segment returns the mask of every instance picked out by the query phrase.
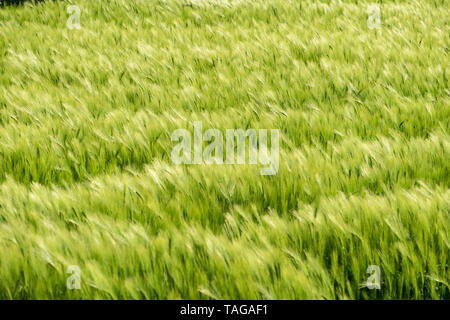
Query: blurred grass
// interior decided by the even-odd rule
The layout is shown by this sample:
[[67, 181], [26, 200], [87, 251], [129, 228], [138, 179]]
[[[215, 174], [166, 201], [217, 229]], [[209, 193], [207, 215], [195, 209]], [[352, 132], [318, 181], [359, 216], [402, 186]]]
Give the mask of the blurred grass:
[[[100, 299], [218, 299], [449, 299], [450, 205], [450, 129], [448, 1], [380, 1], [382, 26], [379, 31], [366, 28], [368, 1], [206, 1], [82, 0], [78, 1], [33, 3], [0, 9], [0, 298], [8, 299]], [[191, 129], [193, 120], [201, 120], [205, 128], [280, 128], [282, 139], [279, 170], [276, 176], [261, 176], [256, 166], [174, 166], [170, 160], [172, 131], [178, 128]], [[359, 289], [359, 284], [367, 279], [366, 267], [377, 264], [381, 270], [381, 290]], [[67, 290], [67, 266], [79, 264], [82, 274], [82, 290]], [[75, 3], [81, 10], [81, 30], [66, 29], [67, 6]]]

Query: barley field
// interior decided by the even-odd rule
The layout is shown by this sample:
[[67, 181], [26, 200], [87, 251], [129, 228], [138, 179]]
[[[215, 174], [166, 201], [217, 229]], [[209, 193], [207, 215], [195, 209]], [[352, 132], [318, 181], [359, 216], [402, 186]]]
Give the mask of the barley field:
[[[33, 2], [0, 5], [0, 299], [450, 299], [450, 92], [449, 85], [450, 1], [264, 0], [80, 0]], [[185, 129], [192, 133], [194, 121], [201, 121], [204, 129], [279, 129], [279, 167], [275, 175], [262, 175], [258, 164], [175, 164], [170, 156], [176, 143], [170, 138], [176, 129]], [[378, 280], [378, 287], [370, 287], [368, 277]], [[371, 8], [379, 7], [379, 19]]]

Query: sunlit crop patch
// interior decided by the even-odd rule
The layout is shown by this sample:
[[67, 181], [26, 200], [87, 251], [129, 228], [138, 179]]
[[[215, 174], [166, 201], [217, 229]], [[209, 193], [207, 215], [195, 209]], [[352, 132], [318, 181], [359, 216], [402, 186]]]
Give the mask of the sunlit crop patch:
[[[449, 2], [442, 0], [414, 1], [297, 1], [291, 0], [211, 1], [78, 0], [33, 2], [0, 7], [0, 299], [450, 299], [450, 189]], [[186, 132], [185, 162], [173, 156], [178, 145], [173, 132]], [[226, 130], [246, 134], [227, 150]], [[241, 160], [227, 162], [225, 154], [242, 155]], [[265, 163], [263, 150], [270, 151], [271, 161]], [[277, 167], [268, 174], [261, 173], [265, 166]], [[201, 123], [203, 131], [197, 137], [195, 123]], [[214, 155], [218, 161], [206, 161], [206, 156]]]

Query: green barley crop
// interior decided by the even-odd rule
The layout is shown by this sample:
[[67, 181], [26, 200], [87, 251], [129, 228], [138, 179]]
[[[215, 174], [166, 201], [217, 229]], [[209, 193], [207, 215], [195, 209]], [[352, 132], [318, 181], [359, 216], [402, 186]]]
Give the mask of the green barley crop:
[[[450, 299], [450, 176], [449, 1], [265, 0], [80, 0], [30, 2], [0, 7], [0, 299]], [[280, 129], [280, 167], [276, 175], [263, 176], [256, 165], [175, 165], [171, 158], [171, 133], [180, 127], [192, 131], [192, 121], [201, 121], [206, 128]], [[359, 288], [370, 275], [365, 272], [370, 264], [380, 267], [380, 289]], [[81, 289], [71, 291], [67, 284], [69, 266], [78, 266], [81, 273]], [[369, 28], [367, 7], [377, 2], [381, 12], [379, 28]], [[79, 28], [68, 27], [75, 12], [67, 9], [72, 5], [79, 9]]]

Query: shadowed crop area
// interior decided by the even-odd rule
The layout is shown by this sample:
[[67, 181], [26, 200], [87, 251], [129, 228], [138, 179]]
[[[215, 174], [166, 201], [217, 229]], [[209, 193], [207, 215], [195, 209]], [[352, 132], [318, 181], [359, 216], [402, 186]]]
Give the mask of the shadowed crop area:
[[[18, 5], [0, 5], [0, 299], [450, 299], [450, 117], [449, 0], [414, 1], [186, 0], [78, 0], [29, 2]], [[279, 167], [275, 175], [261, 175], [259, 164], [175, 164], [171, 156], [176, 143], [171, 134], [179, 128], [193, 132], [193, 121], [201, 121], [204, 129], [279, 130]], [[375, 4], [380, 8], [379, 26], [374, 28], [368, 7]], [[375, 276], [379, 287], [371, 288], [367, 278]], [[367, 273], [369, 266], [376, 266], [379, 273]]]

